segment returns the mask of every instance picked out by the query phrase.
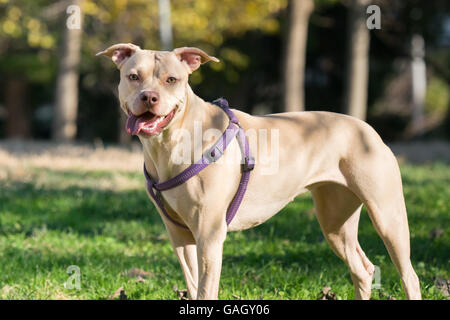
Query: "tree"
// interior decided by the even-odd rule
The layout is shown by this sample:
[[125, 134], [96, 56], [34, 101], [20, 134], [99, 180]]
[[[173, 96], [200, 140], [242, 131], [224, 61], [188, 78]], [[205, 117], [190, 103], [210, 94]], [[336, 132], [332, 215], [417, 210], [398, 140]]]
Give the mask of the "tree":
[[349, 115], [365, 120], [367, 111], [368, 80], [369, 62], [369, 54], [370, 34], [366, 24], [366, 7], [370, 4], [370, 0], [350, 0], [348, 11], [347, 42], [347, 59], [345, 103], [344, 108]]
[[[158, 0], [84, 0], [79, 2], [84, 17], [82, 32], [90, 35], [82, 38], [79, 30], [68, 29], [60, 23], [62, 19], [68, 19], [66, 9], [74, 1], [70, 0], [53, 1], [0, 0], [0, 43], [0, 73], [6, 86], [9, 82], [10, 77], [23, 76], [16, 81], [24, 81], [24, 85], [16, 86], [15, 92], [22, 90], [19, 96], [26, 98], [32, 93], [40, 96], [37, 100], [33, 97], [27, 100], [32, 103], [39, 100], [39, 104], [29, 105], [25, 102], [21, 103], [31, 110], [18, 112], [23, 116], [19, 120], [10, 113], [5, 123], [11, 124], [11, 128], [21, 128], [24, 124], [13, 124], [17, 120], [29, 124], [33, 123], [31, 118], [39, 108], [53, 99], [53, 123], [50, 123], [53, 138], [66, 141], [76, 137], [77, 102], [79, 95], [78, 81], [82, 87], [82, 97], [88, 97], [86, 102], [96, 100], [91, 98], [117, 89], [117, 71], [111, 68], [107, 62], [94, 57], [95, 53], [114, 43], [123, 42], [134, 42], [143, 48], [159, 50], [164, 47], [159, 35]], [[221, 62], [213, 66], [207, 66], [215, 72], [225, 74], [237, 82], [240, 76], [240, 71], [246, 68], [251, 62], [246, 52], [241, 52], [236, 44], [223, 45], [227, 38], [243, 36], [247, 31], [256, 31], [266, 34], [276, 34], [279, 30], [278, 14], [286, 7], [287, 0], [225, 0], [221, 2], [208, 0], [171, 1], [171, 11], [173, 35], [173, 46], [197, 46], [220, 58]], [[196, 72], [195, 77], [191, 77], [192, 82], [201, 80], [205, 68]], [[94, 113], [105, 106], [93, 105], [83, 105]], [[39, 90], [56, 81], [55, 90]], [[4, 104], [10, 109], [19, 110], [17, 106]], [[90, 112], [83, 113], [82, 117], [89, 117]], [[20, 100], [8, 99], [12, 104]], [[119, 128], [123, 132], [123, 118]], [[119, 115], [115, 110], [109, 114]], [[82, 63], [78, 66], [82, 54]]]
[[160, 31], [160, 38], [161, 46], [163, 50], [172, 50], [173, 48], [172, 24], [171, 21], [170, 0], [158, 0], [159, 23]]
[[81, 24], [81, 11], [79, 7], [81, 0], [73, 0], [71, 4], [73, 9], [69, 18], [75, 19], [75, 21], [64, 21], [64, 35], [62, 43], [57, 80], [54, 116], [53, 121], [52, 139], [59, 141], [71, 141], [76, 137], [77, 127], [76, 123], [78, 106], [78, 77], [79, 79], [78, 67], [80, 60], [81, 34], [81, 25], [68, 25], [72, 22]]
[[43, 21], [39, 14], [43, 8], [42, 2], [38, 1], [14, 0], [16, 1], [0, 1], [0, 42], [0, 71], [5, 88], [5, 97], [6, 119], [5, 124], [7, 137], [26, 138], [31, 137], [32, 109], [29, 104], [30, 88], [33, 85], [47, 83], [53, 77], [54, 67], [51, 55], [55, 40], [53, 34], [49, 32], [50, 24]]
[[289, 19], [289, 26], [286, 50], [284, 61], [284, 107], [285, 111], [303, 111], [305, 102], [304, 93], [304, 81], [306, 54], [307, 39], [309, 19], [314, 7], [314, 0], [290, 0], [288, 5]]
[[[274, 0], [226, 0], [225, 3], [209, 0], [170, 1], [170, 8], [171, 26], [173, 30], [173, 46], [197, 46], [220, 58], [220, 63], [210, 67], [217, 71], [232, 72], [239, 78], [237, 70], [248, 64], [248, 57], [234, 48], [226, 48], [222, 47], [224, 41], [227, 37], [241, 35], [250, 30], [257, 30], [267, 33], [275, 33], [279, 31], [279, 23], [276, 15], [286, 7], [286, 1]], [[97, 52], [106, 46], [122, 42], [134, 42], [142, 48], [158, 50], [172, 48], [168, 25], [159, 20], [168, 14], [168, 10], [163, 7], [168, 4], [168, 0], [151, 1], [147, 0], [124, 0], [120, 1], [100, 0], [84, 0], [82, 10], [85, 15], [84, 30], [93, 36], [83, 38], [83, 49], [87, 52]], [[126, 116], [121, 110], [118, 122], [119, 140], [122, 144], [130, 141], [130, 136], [123, 130]], [[109, 81], [105, 75], [110, 73], [111, 67], [104, 61], [105, 69], [100, 73], [104, 82]], [[196, 71], [191, 80], [201, 79], [202, 69]], [[92, 55], [83, 57], [84, 64], [93, 59]], [[117, 86], [116, 81], [110, 81], [111, 85]], [[160, 22], [166, 26], [162, 28]]]
[[412, 91], [412, 118], [410, 126], [409, 134], [419, 136], [423, 135], [425, 127], [424, 128], [425, 123], [424, 110], [427, 86], [426, 75], [426, 65], [424, 60], [425, 52], [425, 45], [423, 37], [418, 34], [414, 34], [411, 40], [411, 69]]
[[5, 105], [7, 110], [8, 120], [6, 124], [6, 136], [13, 138], [29, 138], [30, 134], [30, 119], [29, 115], [30, 113], [27, 107], [26, 95], [27, 89], [27, 81], [22, 77], [9, 76], [7, 80], [6, 87]]

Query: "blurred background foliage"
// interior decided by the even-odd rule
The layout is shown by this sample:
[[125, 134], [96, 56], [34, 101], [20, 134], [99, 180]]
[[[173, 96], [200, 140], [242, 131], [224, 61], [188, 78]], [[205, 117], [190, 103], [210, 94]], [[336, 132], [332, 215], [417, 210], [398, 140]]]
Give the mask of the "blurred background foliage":
[[[77, 68], [78, 76], [78, 105], [76, 121], [76, 139], [89, 142], [100, 139], [107, 142], [118, 142], [124, 129], [116, 97], [118, 73], [109, 60], [95, 57], [95, 53], [115, 43], [131, 42], [145, 48], [158, 50], [162, 49], [157, 0], [84, 0], [80, 1], [0, 0], [0, 137], [12, 137], [47, 139], [52, 137], [52, 120], [54, 116], [55, 98], [67, 17], [66, 8], [73, 3], [80, 4], [82, 16], [81, 56]], [[450, 138], [450, 96], [450, 18], [448, 1], [440, 0], [419, 1], [375, 0], [370, 3], [381, 7], [381, 30], [370, 30], [370, 43], [367, 100], [367, 119], [387, 141], [429, 137]], [[284, 111], [283, 76], [291, 70], [286, 70], [285, 64], [294, 0], [172, 0], [171, 5], [171, 26], [173, 33], [173, 47], [196, 46], [219, 58], [222, 62], [207, 64], [191, 75], [190, 82], [195, 92], [208, 101], [223, 95], [235, 107], [254, 114]], [[301, 0], [312, 3], [313, 9], [308, 21], [307, 42], [304, 54], [306, 58], [304, 69], [304, 99], [306, 110], [325, 110], [346, 113], [345, 98], [349, 40], [349, 8], [359, 0]], [[411, 77], [411, 36], [419, 33], [425, 42], [426, 86], [423, 127], [418, 133], [409, 130], [413, 115]], [[17, 120], [17, 124], [7, 126]]]

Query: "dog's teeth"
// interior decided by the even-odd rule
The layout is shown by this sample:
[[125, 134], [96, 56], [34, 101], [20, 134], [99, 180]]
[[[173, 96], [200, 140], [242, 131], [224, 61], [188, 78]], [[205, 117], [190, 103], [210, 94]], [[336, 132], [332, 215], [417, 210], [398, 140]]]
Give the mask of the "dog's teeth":
[[146, 127], [148, 131], [149, 130], [153, 130], [156, 129], [157, 125], [164, 120], [165, 116], [161, 116], [156, 119], [158, 120], [156, 120], [150, 125]]

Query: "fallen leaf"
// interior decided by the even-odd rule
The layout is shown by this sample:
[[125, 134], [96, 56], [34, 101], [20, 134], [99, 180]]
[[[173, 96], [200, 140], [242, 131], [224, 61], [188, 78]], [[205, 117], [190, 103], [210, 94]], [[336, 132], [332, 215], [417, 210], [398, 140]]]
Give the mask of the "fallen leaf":
[[177, 294], [178, 298], [181, 300], [188, 300], [187, 289], [178, 289], [177, 285], [175, 285], [174, 284], [173, 289]]
[[337, 295], [335, 292], [331, 291], [331, 287], [323, 287], [323, 288], [320, 294], [319, 295], [318, 300], [337, 300]]
[[445, 279], [438, 277], [437, 279], [436, 277], [435, 284], [436, 288], [438, 288], [444, 296], [449, 297], [450, 295], [450, 281], [449, 279]]
[[70, 300], [70, 297], [61, 292], [57, 292], [59, 293], [56, 293], [55, 298], [57, 300]]
[[[377, 290], [378, 294], [378, 300], [398, 300], [395, 297], [387, 293], [382, 290]], [[371, 299], [372, 301], [372, 298]]]
[[119, 298], [119, 300], [127, 300], [127, 296], [123, 287], [120, 287], [120, 288], [116, 290], [114, 294], [111, 296], [109, 300], [113, 300], [117, 298]]
[[136, 268], [132, 268], [124, 272], [124, 275], [129, 277], [132, 278], [138, 278], [139, 281], [139, 278], [147, 278], [152, 277], [155, 275], [151, 272], [148, 272], [141, 269], [134, 267]]
[[441, 237], [444, 233], [444, 230], [439, 228], [435, 228], [431, 230], [429, 234], [429, 238], [432, 239], [437, 239]]
[[7, 285], [5, 285], [5, 286], [1, 288], [0, 293], [0, 297], [5, 298], [10, 294], [16, 293], [15, 292], [15, 291], [14, 287]]
[[237, 299], [240, 300], [246, 300], [244, 298], [238, 295], [234, 294], [232, 296]]
[[124, 290], [123, 289], [120, 293], [119, 300], [127, 300], [128, 298]]

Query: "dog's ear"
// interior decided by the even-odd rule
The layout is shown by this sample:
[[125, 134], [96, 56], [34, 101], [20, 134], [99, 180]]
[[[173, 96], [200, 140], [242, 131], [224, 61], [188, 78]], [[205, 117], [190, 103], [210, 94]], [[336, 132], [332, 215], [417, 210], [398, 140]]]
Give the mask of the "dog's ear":
[[177, 48], [173, 50], [174, 54], [177, 56], [180, 61], [184, 63], [187, 68], [188, 72], [191, 73], [197, 69], [198, 69], [200, 65], [209, 61], [220, 62], [216, 57], [210, 56], [200, 49], [192, 47], [183, 47], [181, 48]]
[[126, 44], [120, 43], [122, 44], [116, 44], [110, 47], [103, 51], [97, 53], [96, 56], [104, 55], [110, 57], [119, 69], [127, 59], [133, 55], [137, 50], [140, 50], [140, 47], [130, 43]]

